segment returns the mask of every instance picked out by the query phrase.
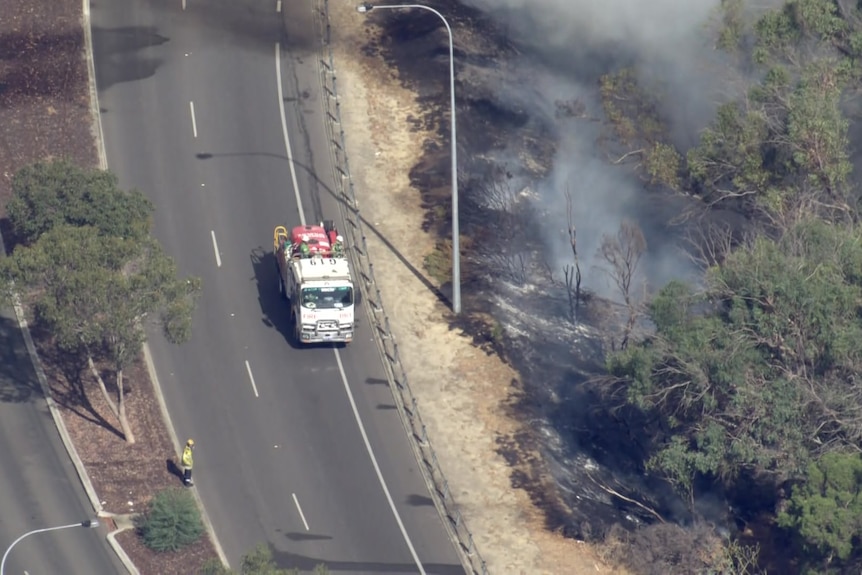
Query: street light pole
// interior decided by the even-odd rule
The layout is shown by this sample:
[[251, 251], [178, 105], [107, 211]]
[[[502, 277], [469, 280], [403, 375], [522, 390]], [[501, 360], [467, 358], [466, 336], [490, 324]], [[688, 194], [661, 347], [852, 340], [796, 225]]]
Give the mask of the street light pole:
[[78, 523], [60, 526], [38, 529], [26, 533], [17, 538], [8, 548], [0, 561], [0, 575], [5, 575], [5, 566], [8, 556], [14, 547], [21, 541], [27, 537], [35, 534], [78, 527], [95, 528], [99, 526], [98, 520], [94, 519], [92, 520], [87, 520]]
[[461, 311], [460, 254], [460, 237], [459, 226], [458, 193], [456, 122], [455, 91], [454, 56], [454, 48], [452, 32], [449, 23], [441, 13], [430, 7], [419, 4], [389, 5], [374, 5], [366, 3], [358, 6], [356, 11], [364, 13], [379, 9], [420, 9], [432, 12], [443, 21], [449, 36], [450, 94], [451, 118], [451, 140], [452, 204], [452, 278], [453, 294], [452, 301], [453, 311], [457, 316]]

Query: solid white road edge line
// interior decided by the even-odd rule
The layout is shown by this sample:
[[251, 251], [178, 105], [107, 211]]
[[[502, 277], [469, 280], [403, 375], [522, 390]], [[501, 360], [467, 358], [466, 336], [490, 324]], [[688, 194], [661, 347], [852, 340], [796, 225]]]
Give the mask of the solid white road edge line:
[[281, 67], [280, 48], [280, 43], [275, 43], [275, 52], [277, 85], [278, 101], [285, 145], [293, 187], [295, 194], [301, 226], [306, 224], [303, 206], [299, 190], [291, 147], [287, 129], [283, 93]]
[[219, 251], [215, 233], [214, 230], [211, 230], [212, 241], [216, 259], [217, 267], [221, 267], [222, 264]]
[[[356, 405], [338, 350], [333, 349], [340, 374], [346, 392], [357, 424], [378, 479], [401, 533], [420, 574], [427, 575], [405, 527], [383, 476]], [[275, 48], [277, 87], [279, 106], [284, 138], [300, 220], [302, 225], [306, 223], [303, 207], [294, 168], [290, 142], [287, 129], [281, 77], [280, 56], [280, 43], [276, 43]]]
[[190, 110], [192, 123], [193, 133], [194, 138], [197, 138], [197, 132], [195, 114], [194, 106], [193, 101], [190, 101]]
[[258, 391], [256, 387], [255, 381], [250, 367], [249, 361], [245, 359], [245, 364], [247, 371], [255, 397], [259, 397]]
[[310, 529], [302, 510], [297, 497], [295, 493], [292, 493], [292, 497], [301, 519], [306, 530], [309, 531]]
[[351, 406], [353, 413], [364, 443], [374, 468], [378, 479], [393, 514], [414, 561], [421, 575], [427, 575], [398, 512], [383, 476], [369, 440], [363, 423], [355, 402], [343, 365], [338, 349], [333, 349], [341, 378]]

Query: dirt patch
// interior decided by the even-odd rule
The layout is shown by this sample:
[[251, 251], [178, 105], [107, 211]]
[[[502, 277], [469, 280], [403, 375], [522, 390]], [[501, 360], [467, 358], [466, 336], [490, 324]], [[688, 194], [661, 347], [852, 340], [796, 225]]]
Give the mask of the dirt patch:
[[[547, 530], [544, 512], [533, 503], [520, 481], [542, 482], [541, 458], [528, 454], [508, 463], [500, 446], [523, 431], [524, 425], [511, 416], [509, 408], [519, 389], [517, 373], [489, 351], [495, 337], [495, 324], [477, 312], [464, 321], [486, 326], [479, 338], [449, 327], [452, 317], [436, 292], [441, 286], [423, 270], [423, 260], [435, 250], [437, 239], [433, 224], [446, 222], [448, 192], [448, 140], [445, 113], [431, 106], [427, 90], [402, 85], [395, 67], [390, 67], [377, 57], [377, 47], [388, 41], [373, 23], [358, 17], [352, 5], [329, 3], [345, 133], [358, 196], [369, 229], [370, 256], [379, 272], [377, 279], [411, 385], [446, 476], [491, 573], [580, 574], [614, 571], [601, 563], [592, 547]], [[431, 37], [425, 49], [430, 51], [428, 77], [440, 73], [440, 83], [445, 86], [448, 52], [434, 52], [446, 32], [432, 21], [411, 24], [410, 32]], [[438, 150], [439, 177], [420, 187], [411, 174], [428, 150]], [[429, 223], [428, 208], [438, 221]]]
[[[97, 166], [84, 47], [81, 0], [20, 0], [4, 4], [0, 21], [0, 137], [0, 216], [11, 195], [12, 175], [22, 167], [39, 160], [63, 156], [82, 166]], [[158, 490], [181, 484], [168, 470], [167, 459], [176, 457], [147, 372], [140, 359], [126, 372], [127, 408], [137, 442], [130, 446], [120, 436], [112, 416], [92, 376], [80, 360], [58, 350], [48, 333], [35, 327], [32, 332], [54, 399], [61, 407], [61, 415], [105, 510], [116, 514], [139, 513]], [[143, 575], [195, 572], [209, 558], [218, 557], [207, 537], [179, 554], [156, 554], [142, 545], [133, 530], [119, 534], [119, 541]], [[0, 219], [0, 228], [7, 240], [10, 236], [6, 219]]]
[[81, 165], [94, 165], [96, 154], [89, 118], [90, 107], [86, 63], [84, 59], [84, 36], [81, 24], [82, 4], [80, 0], [23, 0], [4, 4], [0, 27], [0, 123], [3, 127], [0, 142], [0, 208], [11, 195], [11, 177], [19, 168], [40, 159], [63, 156]]

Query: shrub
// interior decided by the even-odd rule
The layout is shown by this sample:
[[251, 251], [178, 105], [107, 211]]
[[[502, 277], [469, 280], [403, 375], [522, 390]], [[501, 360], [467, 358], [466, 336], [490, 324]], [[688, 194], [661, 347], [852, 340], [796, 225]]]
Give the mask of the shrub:
[[233, 575], [234, 572], [223, 565], [220, 559], [214, 558], [207, 561], [201, 568], [198, 575]]
[[[299, 569], [289, 569], [279, 568], [274, 559], [272, 548], [266, 544], [258, 544], [254, 549], [243, 556], [239, 573], [224, 567], [220, 561], [216, 559], [209, 560], [203, 567], [197, 575], [299, 575]], [[313, 575], [330, 575], [328, 568], [323, 564], [319, 564], [314, 567]]]
[[190, 492], [183, 489], [174, 488], [159, 492], [150, 503], [147, 512], [140, 517], [137, 523], [138, 532], [147, 546], [157, 552], [174, 551], [196, 542], [201, 536], [204, 530], [199, 510]]

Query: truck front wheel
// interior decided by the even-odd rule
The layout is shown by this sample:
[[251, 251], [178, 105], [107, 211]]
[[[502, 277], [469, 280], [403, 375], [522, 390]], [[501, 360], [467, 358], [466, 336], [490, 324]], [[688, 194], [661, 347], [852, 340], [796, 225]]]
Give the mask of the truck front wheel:
[[291, 309], [290, 317], [290, 321], [293, 331], [293, 336], [297, 344], [301, 344], [301, 326], [296, 315], [295, 310]]

